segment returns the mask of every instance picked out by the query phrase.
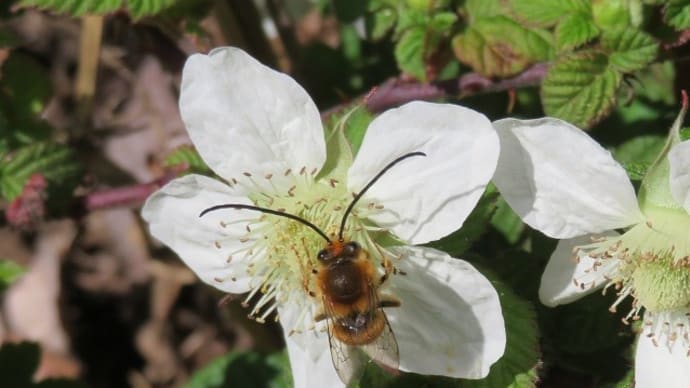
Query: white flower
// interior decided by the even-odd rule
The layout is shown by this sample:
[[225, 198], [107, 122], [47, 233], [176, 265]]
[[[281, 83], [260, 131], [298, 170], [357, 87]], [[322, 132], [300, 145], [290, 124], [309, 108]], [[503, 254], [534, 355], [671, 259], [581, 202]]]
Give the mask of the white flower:
[[301, 223], [283, 217], [246, 210], [213, 211], [200, 218], [199, 213], [212, 206], [229, 203], [250, 204], [279, 210], [305, 218], [329, 235], [336, 235], [345, 208], [366, 183], [391, 161], [407, 153], [421, 151], [428, 156], [407, 159], [387, 172], [362, 198], [347, 221], [345, 238], [359, 242], [380, 269], [384, 255], [399, 269], [381, 287], [381, 291], [399, 298], [402, 306], [385, 310], [399, 346], [399, 369], [418, 373], [470, 378], [486, 377], [490, 367], [505, 351], [505, 330], [497, 293], [488, 280], [467, 263], [433, 249], [408, 245], [430, 242], [459, 229], [481, 195], [494, 170], [498, 156], [498, 139], [490, 122], [482, 114], [454, 105], [414, 102], [381, 114], [371, 123], [354, 161], [349, 148], [338, 148], [338, 140], [325, 139], [318, 110], [304, 90], [289, 77], [265, 67], [238, 48], [219, 48], [206, 55], [192, 55], [183, 70], [180, 109], [191, 139], [206, 162], [225, 182], [190, 174], [169, 183], [150, 197], [141, 212], [153, 235], [172, 248], [203, 281], [228, 293], [249, 293], [244, 302], [252, 304], [250, 316], [261, 322], [276, 310], [283, 327], [296, 387], [304, 387], [317, 380], [321, 386], [333, 387], [342, 385], [332, 364], [324, 322], [313, 322], [321, 300], [313, 296], [316, 255], [325, 245], [323, 237]]
[[493, 180], [508, 203], [527, 224], [553, 238], [561, 239], [543, 274], [539, 294], [542, 302], [549, 307], [568, 303], [601, 288], [614, 289], [619, 297], [611, 307], [612, 312], [628, 296], [633, 297], [633, 307], [624, 320], [639, 319], [644, 308], [643, 330], [639, 338], [636, 352], [635, 373], [636, 387], [690, 387], [690, 330], [690, 193], [690, 141], [680, 142], [678, 131], [685, 112], [682, 112], [672, 129], [668, 144], [643, 181], [638, 199], [625, 171], [608, 152], [581, 130], [561, 120], [550, 118], [523, 121], [512, 119], [501, 120], [494, 123], [501, 141], [501, 154]]

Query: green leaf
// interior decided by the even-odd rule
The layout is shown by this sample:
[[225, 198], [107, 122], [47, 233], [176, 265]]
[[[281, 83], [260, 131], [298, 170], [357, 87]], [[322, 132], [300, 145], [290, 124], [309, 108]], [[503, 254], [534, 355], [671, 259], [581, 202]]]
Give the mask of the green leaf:
[[167, 155], [164, 160], [164, 166], [171, 167], [183, 165], [187, 166], [187, 172], [207, 175], [211, 173], [211, 169], [206, 164], [193, 146], [185, 145], [179, 147]]
[[169, 7], [173, 5], [177, 0], [128, 0], [127, 5], [129, 11], [136, 20], [145, 16], [154, 15]]
[[104, 0], [100, 1], [78, 0], [22, 0], [19, 2], [20, 6], [29, 7], [33, 6], [54, 11], [60, 13], [66, 13], [75, 16], [80, 16], [86, 13], [101, 14], [112, 12], [121, 8], [124, 4], [124, 0]]
[[37, 7], [61, 13], [66, 13], [72, 16], [80, 16], [86, 14], [105, 14], [113, 12], [126, 6], [133, 18], [138, 19], [142, 17], [156, 14], [173, 5], [178, 0], [126, 0], [104, 0], [100, 1], [84, 0], [20, 0], [19, 5], [25, 7]]
[[418, 27], [409, 29], [403, 33], [395, 47], [394, 54], [399, 67], [404, 72], [414, 76], [416, 78], [422, 80], [426, 80], [425, 61], [425, 49], [426, 29], [422, 27]]
[[439, 34], [441, 34], [452, 28], [454, 24], [457, 20], [457, 14], [450, 12], [440, 12], [433, 15], [430, 20], [429, 25], [430, 28]]
[[12, 261], [0, 259], [0, 291], [4, 290], [22, 275], [26, 272], [24, 269]]
[[470, 23], [483, 18], [488, 18], [501, 15], [505, 13], [505, 10], [500, 1], [501, 0], [466, 0], [465, 7]]
[[599, 35], [599, 30], [593, 21], [590, 15], [580, 12], [576, 12], [566, 16], [556, 25], [555, 34], [556, 44], [559, 50], [568, 50], [582, 45], [590, 41]]
[[245, 387], [256, 387], [287, 388], [292, 386], [292, 381], [288, 359], [286, 354], [282, 353], [266, 356], [253, 352], [232, 352], [213, 361], [208, 365], [194, 374], [184, 388], [222, 388], [230, 386]]
[[621, 28], [621, 29], [605, 31], [602, 37], [602, 47], [610, 53], [609, 61], [614, 67], [622, 72], [632, 72], [642, 69], [652, 62], [656, 58], [658, 47], [658, 43], [649, 35], [639, 30], [632, 28]]
[[498, 387], [531, 388], [535, 387], [538, 379], [538, 371], [540, 364], [539, 334], [535, 311], [533, 305], [517, 295], [504, 283], [489, 271], [480, 270], [492, 283], [498, 293], [505, 322], [506, 336], [506, 346], [504, 355], [495, 363], [491, 366], [489, 374], [486, 378], [477, 380], [460, 380], [458, 387], [467, 388], [494, 388]]
[[554, 25], [565, 16], [571, 13], [581, 13], [588, 14], [590, 11], [590, 2], [587, 0], [512, 0], [510, 3], [513, 12], [519, 20], [531, 26], [542, 27], [548, 27]]
[[5, 158], [4, 162], [0, 166], [0, 195], [8, 200], [12, 200], [21, 194], [25, 183], [32, 174], [39, 173], [52, 185], [63, 187], [75, 185], [81, 172], [81, 168], [72, 151], [68, 147], [58, 144], [45, 142], [32, 144], [18, 149]]
[[592, 13], [595, 24], [605, 30], [610, 29], [617, 29], [625, 27], [636, 26], [641, 22], [641, 15], [635, 15], [641, 11], [639, 0], [607, 0], [603, 1], [592, 1]]
[[391, 7], [384, 7], [367, 14], [366, 19], [366, 24], [369, 37], [374, 40], [379, 40], [385, 37], [393, 28], [397, 20], [397, 12]]
[[504, 16], [480, 19], [469, 25], [464, 32], [455, 36], [452, 43], [456, 56], [462, 62], [468, 65], [481, 74], [490, 77], [505, 77], [517, 74], [533, 63], [549, 59], [552, 52], [548, 34], [543, 31], [525, 28]]
[[621, 74], [609, 66], [607, 55], [596, 52], [583, 52], [565, 58], [553, 65], [549, 70], [542, 84], [542, 101], [546, 114], [566, 120], [582, 128], [589, 127], [606, 116], [614, 105], [616, 96], [616, 91], [621, 81]]
[[690, 28], [690, 1], [686, 0], [671, 0], [664, 10], [664, 20], [670, 25], [674, 27], [678, 30]]
[[460, 229], [441, 239], [427, 244], [429, 246], [446, 252], [450, 255], [456, 257], [461, 257], [486, 231], [496, 208], [496, 201], [499, 194], [495, 191], [487, 191], [481, 198], [477, 205], [465, 221], [463, 225]]

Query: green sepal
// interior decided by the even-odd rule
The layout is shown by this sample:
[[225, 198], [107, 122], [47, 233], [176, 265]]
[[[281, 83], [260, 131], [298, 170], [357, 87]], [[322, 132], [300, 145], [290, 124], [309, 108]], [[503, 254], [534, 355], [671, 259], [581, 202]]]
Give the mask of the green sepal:
[[680, 132], [687, 112], [687, 105], [684, 105], [681, 109], [671, 128], [665, 144], [663, 148], [650, 167], [642, 181], [641, 187], [638, 196], [641, 208], [644, 212], [645, 208], [654, 206], [671, 209], [682, 209], [681, 204], [677, 203], [673, 197], [671, 191], [669, 179], [670, 173], [670, 164], [667, 156], [673, 146], [681, 142]]

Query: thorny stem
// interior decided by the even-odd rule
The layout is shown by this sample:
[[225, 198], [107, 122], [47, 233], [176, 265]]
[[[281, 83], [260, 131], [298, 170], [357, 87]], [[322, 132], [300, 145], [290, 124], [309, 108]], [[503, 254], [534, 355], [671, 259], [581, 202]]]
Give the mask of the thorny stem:
[[[456, 79], [428, 84], [391, 79], [376, 88], [374, 92], [356, 99], [364, 102], [369, 110], [373, 112], [379, 112], [391, 107], [415, 100], [434, 100], [445, 97], [463, 97], [480, 93], [498, 92], [512, 89], [539, 85], [548, 70], [548, 64], [540, 63], [532, 66], [520, 74], [512, 78], [494, 81], [476, 73], [468, 73]], [[176, 171], [167, 174], [153, 182], [103, 190], [90, 193], [82, 199], [85, 210], [90, 211], [118, 206], [136, 206], [142, 203], [149, 195], [174, 178], [175, 174], [183, 171]], [[351, 101], [326, 110], [322, 113], [322, 117], [327, 117], [353, 103]]]

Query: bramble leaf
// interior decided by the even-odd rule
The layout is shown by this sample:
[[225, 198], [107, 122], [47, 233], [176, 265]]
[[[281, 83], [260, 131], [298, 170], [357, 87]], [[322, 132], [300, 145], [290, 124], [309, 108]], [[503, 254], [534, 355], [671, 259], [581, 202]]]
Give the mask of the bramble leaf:
[[456, 35], [452, 42], [454, 51], [460, 61], [470, 66], [476, 71], [488, 77], [505, 77], [517, 74], [533, 63], [549, 59], [553, 53], [549, 42], [550, 36], [545, 31], [525, 28], [514, 21], [502, 16], [489, 18], [483, 18], [469, 25], [463, 33]]
[[657, 42], [649, 35], [639, 30], [631, 28], [622, 28], [615, 30], [609, 30], [604, 32], [601, 43], [603, 48], [610, 53], [609, 61], [611, 65], [621, 72], [633, 72], [644, 68], [656, 58], [658, 47]]
[[565, 16], [557, 25], [555, 31], [555, 38], [557, 47], [561, 50], [568, 50], [582, 45], [590, 41], [599, 35], [599, 30], [593, 21], [590, 15], [580, 12], [576, 12]]
[[61, 13], [66, 13], [72, 16], [80, 16], [86, 14], [106, 14], [125, 8], [129, 11], [133, 18], [138, 19], [147, 16], [156, 14], [173, 5], [177, 0], [104, 0], [100, 1], [82, 0], [20, 0], [19, 5], [25, 7], [31, 7], [33, 6]]
[[686, 0], [671, 0], [664, 10], [664, 20], [670, 25], [679, 30], [690, 28], [690, 1]]
[[421, 27], [416, 27], [407, 30], [402, 35], [396, 45], [394, 53], [397, 62], [400, 69], [405, 72], [412, 75], [418, 79], [423, 80], [426, 78], [424, 58], [425, 54], [425, 28]]
[[549, 70], [542, 84], [542, 101], [546, 114], [563, 119], [583, 128], [589, 127], [607, 115], [615, 103], [617, 89], [622, 79], [621, 74], [610, 66], [607, 56], [598, 52], [584, 52], [567, 57], [553, 65]]
[[530, 26], [543, 27], [548, 27], [554, 25], [565, 16], [571, 13], [581, 13], [588, 14], [590, 11], [590, 1], [586, 0], [511, 0], [510, 5], [512, 10], [519, 20]]
[[60, 144], [43, 142], [44, 143], [35, 143], [18, 149], [8, 155], [0, 166], [0, 195], [8, 200], [14, 199], [21, 193], [26, 182], [32, 174], [39, 173], [51, 184], [59, 186], [67, 186], [75, 184], [81, 172], [81, 168], [71, 149]]

